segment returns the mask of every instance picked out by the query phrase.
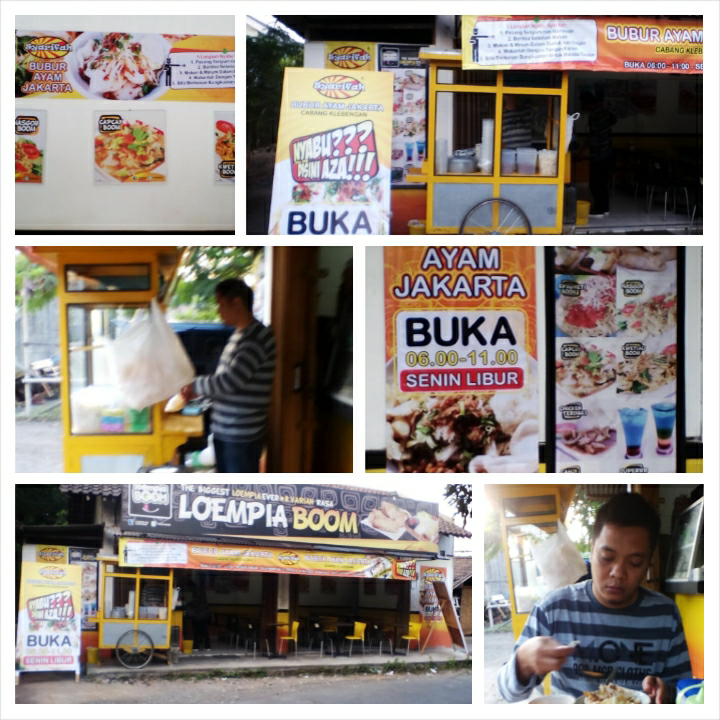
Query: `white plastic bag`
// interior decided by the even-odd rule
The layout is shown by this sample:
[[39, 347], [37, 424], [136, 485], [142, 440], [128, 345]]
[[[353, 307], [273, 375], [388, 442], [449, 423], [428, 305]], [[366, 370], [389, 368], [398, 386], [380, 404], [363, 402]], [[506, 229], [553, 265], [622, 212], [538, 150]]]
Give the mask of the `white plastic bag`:
[[566, 117], [566, 135], [565, 139], [566, 145], [565, 150], [566, 154], [569, 151], [570, 145], [572, 139], [574, 122], [580, 118], [580, 113], [575, 113], [571, 115], [569, 113]]
[[134, 319], [127, 330], [107, 346], [114, 378], [124, 404], [135, 410], [140, 410], [170, 397], [179, 392], [183, 386], [192, 382], [194, 375], [193, 366], [180, 340], [169, 325], [154, 298], [151, 302], [150, 313]]
[[572, 584], [576, 583], [578, 579], [587, 573], [585, 563], [576, 547], [569, 537], [562, 522], [558, 520], [558, 532], [552, 535], [548, 539], [537, 545], [530, 545], [532, 555], [549, 591]]

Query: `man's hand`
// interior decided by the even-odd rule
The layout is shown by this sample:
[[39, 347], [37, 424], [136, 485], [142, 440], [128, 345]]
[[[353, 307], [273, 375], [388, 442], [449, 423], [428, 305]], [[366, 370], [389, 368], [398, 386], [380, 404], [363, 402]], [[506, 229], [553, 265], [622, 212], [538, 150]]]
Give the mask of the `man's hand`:
[[527, 641], [519, 647], [516, 656], [516, 670], [519, 681], [523, 684], [527, 684], [533, 675], [539, 675], [543, 676], [550, 672], [560, 669], [568, 656], [574, 653], [576, 645], [563, 645], [551, 637], [538, 636]]
[[662, 679], [656, 676], [646, 676], [643, 680], [642, 685], [642, 689], [650, 698], [650, 702], [659, 704], [662, 703], [666, 704], [671, 702], [671, 694], [670, 689]]
[[181, 389], [180, 393], [185, 401], [187, 402], [199, 396], [194, 392], [192, 384], [188, 384]]

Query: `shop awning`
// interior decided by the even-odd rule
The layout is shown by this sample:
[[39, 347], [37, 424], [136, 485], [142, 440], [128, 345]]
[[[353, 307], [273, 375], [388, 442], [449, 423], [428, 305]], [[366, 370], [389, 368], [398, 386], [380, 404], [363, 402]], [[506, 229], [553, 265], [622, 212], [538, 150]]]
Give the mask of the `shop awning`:
[[48, 543], [69, 546], [76, 546], [86, 548], [102, 548], [103, 542], [104, 523], [99, 524], [79, 524], [59, 526], [16, 526], [16, 537], [19, 542], [24, 544], [43, 543]]

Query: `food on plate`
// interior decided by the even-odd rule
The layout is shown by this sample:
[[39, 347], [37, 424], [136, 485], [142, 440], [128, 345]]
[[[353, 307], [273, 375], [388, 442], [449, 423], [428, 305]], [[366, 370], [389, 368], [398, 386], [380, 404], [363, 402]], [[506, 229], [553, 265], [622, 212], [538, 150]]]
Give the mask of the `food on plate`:
[[614, 272], [616, 263], [616, 256], [615, 249], [611, 248], [595, 247], [589, 247], [585, 255], [576, 264], [576, 272], [594, 272], [610, 274]]
[[403, 150], [398, 148], [396, 148], [392, 150], [392, 159], [395, 160], [402, 158], [404, 154]]
[[393, 564], [391, 560], [387, 558], [381, 558], [379, 557], [374, 559], [372, 563], [368, 567], [363, 570], [363, 577], [368, 578], [392, 577], [392, 568]]
[[233, 124], [223, 120], [219, 120], [216, 124], [215, 132], [216, 138], [215, 153], [220, 156], [223, 161], [234, 161], [235, 157], [235, 129]]
[[666, 261], [662, 254], [658, 252], [652, 252], [640, 247], [625, 247], [620, 249], [617, 261], [618, 266], [630, 269], [650, 271], [661, 271], [665, 269], [666, 265]]
[[122, 100], [132, 100], [144, 97], [159, 85], [160, 78], [167, 56], [167, 43], [161, 36], [151, 35], [142, 36], [141, 40], [128, 33], [113, 33], [105, 33], [102, 40], [93, 40], [76, 50], [79, 74], [88, 84], [89, 91], [107, 99]]
[[439, 518], [431, 515], [425, 511], [420, 511], [413, 517], [409, 518], [406, 522], [407, 527], [413, 535], [422, 540], [433, 542], [437, 540], [439, 532]]
[[558, 326], [563, 332], [572, 337], [590, 337], [611, 336], [615, 330], [615, 278], [601, 275], [595, 276], [585, 276], [578, 278], [578, 283], [582, 286], [579, 296], [561, 295], [556, 305], [556, 318]]
[[604, 452], [615, 445], [617, 433], [615, 429], [608, 426], [596, 426], [581, 430], [576, 426], [568, 423], [567, 426], [558, 426], [558, 432], [559, 438], [567, 447], [589, 455], [596, 455]]
[[382, 201], [383, 193], [382, 183], [380, 177], [375, 177], [368, 182], [362, 181], [333, 181], [325, 183], [325, 188], [324, 201], [331, 203], [345, 203], [354, 202], [369, 203], [374, 201], [378, 203]]
[[579, 261], [585, 256], [585, 251], [577, 247], [572, 247], [558, 246], [555, 250], [555, 267], [557, 271], [565, 273], [571, 272], [576, 266]]
[[432, 395], [421, 398], [411, 398], [389, 407], [386, 414], [387, 441], [389, 459], [396, 462], [401, 472], [430, 472], [437, 473], [466, 472], [469, 460], [478, 455], [484, 455], [494, 443], [507, 443], [511, 438], [500, 427], [489, 404], [491, 396], [487, 395], [452, 395], [437, 397]]
[[16, 139], [15, 144], [15, 172], [31, 174], [40, 177], [42, 176], [42, 171], [43, 153], [32, 140], [24, 139]]
[[660, 353], [644, 353], [634, 358], [630, 358], [620, 362], [618, 366], [618, 380], [617, 393], [625, 393], [640, 394], [653, 391], [675, 381], [677, 372], [677, 346], [672, 344], [663, 349]]
[[577, 397], [586, 397], [605, 389], [614, 382], [617, 376], [615, 354], [591, 344], [589, 345], [578, 345], [579, 351], [575, 357], [556, 360], [556, 380], [558, 385], [569, 393]]
[[642, 704], [634, 693], [613, 683], [606, 685], [600, 685], [597, 691], [588, 692], [584, 692], [584, 699], [586, 704]]
[[162, 164], [165, 160], [165, 137], [163, 131], [137, 120], [132, 124], [127, 121], [123, 122], [120, 130], [116, 132], [98, 134], [95, 138], [95, 162], [98, 167], [114, 178], [124, 182], [129, 178], [140, 173], [148, 173]]
[[643, 248], [649, 252], [657, 253], [661, 254], [666, 261], [672, 261], [677, 259], [677, 246], [647, 246]]
[[386, 501], [382, 501], [380, 508], [373, 509], [367, 518], [368, 523], [373, 527], [382, 531], [390, 533], [394, 533], [405, 528], [405, 525], [410, 516], [408, 512]]
[[618, 308], [618, 333], [627, 336], [657, 336], [661, 335], [671, 328], [677, 326], [677, 295], [675, 291], [661, 293], [653, 296], [648, 300], [631, 300], [625, 303], [622, 308]]

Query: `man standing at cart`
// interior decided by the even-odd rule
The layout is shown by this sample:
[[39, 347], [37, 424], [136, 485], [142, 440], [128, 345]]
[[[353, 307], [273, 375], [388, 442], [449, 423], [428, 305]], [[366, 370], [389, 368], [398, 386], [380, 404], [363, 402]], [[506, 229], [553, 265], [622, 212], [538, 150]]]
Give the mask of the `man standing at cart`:
[[585, 675], [585, 671], [600, 672], [604, 678], [615, 670], [617, 686], [646, 692], [654, 703], [674, 703], [676, 681], [692, 674], [681, 618], [675, 603], [667, 597], [639, 585], [647, 573], [659, 535], [660, 520], [656, 512], [638, 493], [614, 495], [597, 513], [593, 532], [590, 579], [552, 591], [534, 605], [509, 661], [498, 672], [499, 693], [510, 703], [527, 698], [548, 672], [552, 674], [552, 692], [580, 697], [587, 691], [596, 691], [603, 680]]
[[589, 112], [589, 131], [588, 140], [590, 165], [589, 182], [592, 201], [590, 212], [590, 217], [603, 217], [609, 216], [609, 186], [612, 167], [612, 127], [617, 121], [616, 116], [605, 107], [602, 102], [592, 92], [583, 92], [580, 97], [583, 110]]
[[266, 428], [275, 364], [275, 341], [271, 330], [255, 319], [252, 312], [254, 291], [241, 279], [226, 279], [217, 284], [216, 291], [218, 312], [223, 323], [236, 328], [223, 351], [215, 373], [211, 375], [197, 377], [192, 384], [183, 387], [182, 394], [186, 401], [199, 396], [212, 398], [211, 431], [213, 435], [216, 460], [216, 471], [220, 473], [233, 472], [257, 473], [265, 441]]

